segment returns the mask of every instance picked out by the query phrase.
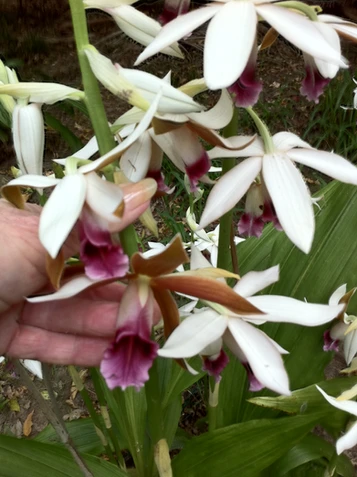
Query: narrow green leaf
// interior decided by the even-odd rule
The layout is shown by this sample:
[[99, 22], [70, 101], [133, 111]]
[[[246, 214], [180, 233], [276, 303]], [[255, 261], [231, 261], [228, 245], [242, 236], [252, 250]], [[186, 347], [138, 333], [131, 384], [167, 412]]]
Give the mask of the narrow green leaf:
[[[0, 436], [0, 460], [1, 464], [0, 471], [1, 477], [12, 477], [16, 476], [37, 477], [49, 476], [54, 477], [82, 477], [82, 472], [74, 461], [72, 455], [65, 449], [59, 446], [37, 442], [33, 440], [19, 439], [7, 436]], [[97, 477], [124, 477], [127, 475], [124, 471], [100, 458], [84, 454], [82, 456], [91, 472]]]
[[270, 420], [266, 419], [254, 420], [230, 426], [193, 438], [173, 461], [172, 466], [175, 477], [201, 477], [206, 475], [232, 477], [239, 475], [246, 477], [252, 477], [256, 476], [289, 450], [293, 446], [316, 424], [316, 416], [297, 416]]

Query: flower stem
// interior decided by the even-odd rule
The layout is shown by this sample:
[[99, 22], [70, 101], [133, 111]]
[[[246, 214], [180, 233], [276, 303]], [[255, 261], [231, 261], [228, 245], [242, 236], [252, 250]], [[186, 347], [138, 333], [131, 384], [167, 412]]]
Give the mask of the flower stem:
[[265, 152], [268, 154], [272, 154], [275, 150], [273, 142], [271, 135], [267, 126], [259, 117], [253, 110], [250, 106], [246, 110], [249, 114], [253, 120], [261, 136], [264, 143]]
[[[96, 138], [97, 138], [100, 154], [103, 155], [115, 147], [116, 144], [110, 129], [101, 97], [98, 83], [96, 78], [92, 71], [88, 60], [84, 52], [84, 48], [89, 45], [89, 41], [86, 18], [83, 0], [69, 0], [75, 39], [85, 95], [85, 101]], [[120, 233], [120, 237], [125, 254], [130, 256], [137, 251], [137, 245], [134, 227], [130, 226]]]
[[83, 381], [80, 375], [73, 365], [68, 366], [68, 371], [73, 381], [75, 386], [79, 392], [89, 413], [92, 420], [97, 434], [105, 450], [105, 452], [108, 456], [111, 463], [118, 465], [117, 464], [110, 446], [107, 441], [105, 429], [104, 429], [87, 390], [84, 385]]
[[[218, 251], [218, 259], [217, 266], [228, 271], [232, 271], [231, 231], [233, 216], [233, 210], [231, 210], [223, 215], [220, 220]], [[235, 108], [233, 116], [229, 124], [223, 129], [223, 136], [228, 137], [237, 134], [238, 120], [238, 109]], [[232, 169], [236, 164], [236, 158], [227, 158], [222, 161], [222, 175]]]
[[275, 5], [291, 9], [297, 10], [301, 12], [307, 16], [310, 20], [314, 21], [318, 21], [317, 11], [321, 12], [322, 11], [321, 7], [310, 6], [305, 4], [305, 3], [298, 1], [291, 1], [287, 0], [289, 1], [284, 1], [276, 3]]
[[209, 428], [209, 432], [214, 431], [217, 427], [217, 413], [218, 407], [219, 385], [220, 383], [216, 381], [215, 377], [211, 376], [209, 378], [209, 387], [208, 412]]
[[86, 18], [83, 0], [69, 0], [75, 39], [77, 49], [78, 59], [82, 76], [83, 86], [85, 94], [85, 101], [91, 121], [98, 143], [100, 154], [103, 155], [115, 147], [115, 142], [109, 127], [97, 80], [92, 71], [87, 58], [82, 48], [89, 45], [89, 41]]

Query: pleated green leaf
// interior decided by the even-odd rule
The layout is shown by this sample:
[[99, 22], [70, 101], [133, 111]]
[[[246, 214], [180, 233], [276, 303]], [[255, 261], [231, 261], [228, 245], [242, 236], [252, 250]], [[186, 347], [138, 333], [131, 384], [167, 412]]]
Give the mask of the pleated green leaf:
[[326, 469], [326, 463], [335, 458], [334, 464], [338, 475], [345, 477], [353, 477], [355, 474], [354, 467], [348, 458], [343, 454], [336, 456], [336, 450], [333, 445], [317, 435], [312, 434], [308, 434], [295, 446], [281, 458], [276, 461], [271, 467], [265, 471], [266, 475], [270, 475], [276, 477], [290, 476], [293, 470], [305, 472], [313, 465], [314, 475], [317, 477], [324, 477]]
[[[37, 477], [51, 476], [52, 477], [62, 477], [66, 476], [77, 477], [82, 477], [83, 475], [69, 451], [59, 446], [25, 439], [18, 439], [13, 437], [1, 435], [0, 438], [0, 473], [1, 477], [12, 477], [16, 476]], [[109, 463], [102, 459], [86, 454], [81, 454], [89, 469], [95, 477], [125, 477], [127, 474], [114, 465]]]
[[250, 477], [257, 476], [263, 471], [295, 445], [307, 434], [317, 421], [316, 416], [300, 416], [276, 419], [261, 419], [237, 424], [213, 431], [190, 440], [184, 448], [172, 462], [173, 473], [175, 477], [191, 477], [214, 476], [235, 477], [239, 476]]

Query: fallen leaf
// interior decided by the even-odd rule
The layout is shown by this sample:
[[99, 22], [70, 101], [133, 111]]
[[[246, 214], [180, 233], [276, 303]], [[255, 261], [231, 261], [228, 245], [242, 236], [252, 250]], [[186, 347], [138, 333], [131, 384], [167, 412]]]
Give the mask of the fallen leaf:
[[33, 422], [32, 419], [34, 412], [34, 410], [32, 410], [32, 411], [27, 417], [23, 424], [23, 434], [26, 438], [27, 437], [31, 434]]
[[16, 398], [12, 398], [14, 399], [10, 399], [9, 404], [9, 408], [10, 406], [11, 411], [20, 412], [20, 407], [18, 402]]

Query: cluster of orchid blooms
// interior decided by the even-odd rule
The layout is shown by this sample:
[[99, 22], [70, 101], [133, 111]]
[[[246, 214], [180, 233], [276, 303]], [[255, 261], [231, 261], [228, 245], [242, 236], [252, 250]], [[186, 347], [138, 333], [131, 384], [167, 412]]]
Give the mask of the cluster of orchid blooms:
[[[357, 25], [333, 16], [321, 14], [317, 9], [297, 1], [282, 2], [271, 0], [233, 0], [211, 3], [189, 12], [188, 0], [167, 0], [160, 24], [122, 0], [84, 0], [85, 8], [99, 8], [111, 15], [123, 32], [146, 47], [137, 60], [136, 65], [158, 52], [179, 57], [183, 56], [177, 42], [208, 21], [204, 50], [204, 78], [192, 81], [177, 89], [171, 86], [169, 73], [163, 80], [140, 70], [123, 68], [102, 55], [90, 44], [83, 51], [95, 76], [110, 91], [133, 106], [110, 126], [118, 146], [97, 159], [90, 159], [99, 151], [96, 137], [73, 156], [54, 160], [63, 167], [63, 178], [43, 175], [44, 124], [41, 106], [70, 98], [77, 101], [85, 100], [85, 92], [59, 84], [19, 82], [13, 70], [0, 64], [0, 101], [11, 115], [14, 143], [20, 174], [1, 189], [3, 196], [18, 207], [24, 206], [21, 188], [54, 188], [40, 216], [39, 237], [48, 255], [50, 279], [57, 290], [50, 295], [27, 298], [32, 303], [70, 298], [91, 287], [99, 287], [118, 280], [128, 284], [118, 313], [116, 337], [103, 356], [101, 371], [110, 388], [142, 387], [148, 378], [148, 372], [156, 356], [175, 359], [190, 372], [195, 373], [187, 360], [196, 355], [201, 355], [204, 369], [218, 381], [227, 362], [226, 345], [248, 370], [251, 391], [266, 387], [280, 394], [290, 394], [289, 383], [281, 355], [288, 353], [256, 326], [268, 322], [284, 322], [316, 327], [336, 319], [337, 324], [325, 336], [325, 350], [335, 349], [339, 339], [346, 337], [346, 360], [350, 363], [357, 351], [357, 328], [345, 313], [349, 297], [344, 286], [335, 291], [328, 305], [314, 304], [282, 296], [254, 295], [279, 280], [279, 266], [260, 272], [250, 272], [241, 277], [217, 267], [217, 231], [207, 232], [203, 230], [233, 208], [245, 196], [245, 210], [238, 223], [238, 234], [260, 236], [266, 222], [271, 222], [305, 253], [310, 251], [314, 235], [314, 202], [296, 163], [311, 167], [343, 182], [357, 185], [357, 168], [337, 154], [317, 150], [291, 132], [280, 132], [272, 136], [252, 109], [263, 86], [255, 72], [258, 52], [271, 45], [280, 34], [303, 52], [306, 66], [306, 75], [300, 92], [316, 103], [324, 87], [347, 63], [341, 53], [339, 34], [357, 41]], [[213, 185], [199, 222], [191, 211], [186, 218], [197, 242], [187, 245], [177, 236], [166, 246], [156, 244], [154, 252], [136, 253], [129, 259], [121, 247], [118, 233], [138, 218], [155, 232], [155, 222], [148, 204], [155, 193], [168, 194], [172, 192], [161, 171], [164, 155], [187, 176], [191, 191], [197, 194], [199, 181]], [[223, 138], [218, 132], [232, 120], [234, 107], [245, 107], [256, 124], [259, 135]], [[75, 228], [80, 238], [80, 262], [68, 277], [61, 250], [66, 239]], [[238, 164], [216, 181], [210, 180], [211, 161], [218, 158], [243, 158]], [[207, 89], [222, 90], [218, 103], [207, 112], [193, 97]], [[163, 319], [165, 344], [160, 348], [153, 334], [158, 307]], [[180, 312], [171, 292], [197, 298]], [[256, 28], [262, 19], [271, 26], [258, 49]], [[237, 282], [233, 289], [226, 284], [225, 278], [235, 278]], [[202, 251], [210, 252], [211, 262], [203, 255]], [[207, 152], [201, 141], [213, 147]], [[191, 248], [191, 258], [184, 248]]]

